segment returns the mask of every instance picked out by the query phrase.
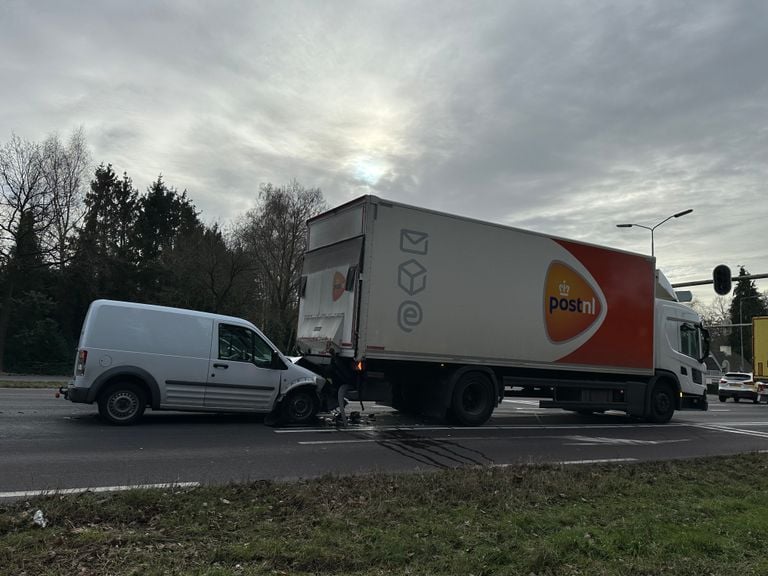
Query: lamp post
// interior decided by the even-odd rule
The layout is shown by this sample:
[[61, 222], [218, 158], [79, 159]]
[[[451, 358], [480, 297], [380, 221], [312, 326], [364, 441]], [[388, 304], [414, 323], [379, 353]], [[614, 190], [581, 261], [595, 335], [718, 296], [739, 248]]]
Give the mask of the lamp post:
[[673, 218], [678, 218], [685, 215], [691, 213], [694, 209], [688, 209], [672, 215], [663, 220], [652, 227], [650, 227], [643, 225], [631, 223], [617, 224], [616, 226], [620, 228], [624, 228], [637, 227], [645, 229], [651, 231], [651, 237], [652, 257], [655, 257], [654, 240], [654, 232], [656, 228], [657, 228], [669, 220]]
[[744, 300], [760, 298], [760, 295], [752, 295], [754, 296], [739, 297], [739, 325], [740, 347], [740, 372], [744, 370], [743, 362], [744, 358], [743, 341], [743, 334], [742, 305]]

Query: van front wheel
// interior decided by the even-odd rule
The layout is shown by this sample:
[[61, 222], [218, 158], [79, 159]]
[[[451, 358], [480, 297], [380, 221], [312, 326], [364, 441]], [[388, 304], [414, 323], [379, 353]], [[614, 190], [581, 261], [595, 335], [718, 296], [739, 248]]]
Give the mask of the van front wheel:
[[144, 393], [138, 385], [130, 382], [112, 384], [99, 396], [98, 403], [100, 416], [112, 424], [119, 425], [127, 425], [132, 424], [141, 418], [146, 408], [146, 401]]
[[318, 410], [318, 403], [316, 394], [308, 389], [298, 389], [288, 394], [282, 404], [282, 415], [284, 420], [290, 423], [303, 425], [309, 423], [314, 420]]

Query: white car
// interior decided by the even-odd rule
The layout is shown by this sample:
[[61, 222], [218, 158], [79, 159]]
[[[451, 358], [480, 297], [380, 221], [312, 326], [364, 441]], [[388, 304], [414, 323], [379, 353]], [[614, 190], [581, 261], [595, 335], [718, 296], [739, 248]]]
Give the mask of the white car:
[[739, 372], [728, 372], [719, 380], [718, 395], [720, 401], [724, 402], [730, 397], [736, 402], [743, 398], [750, 400], [754, 403], [758, 403], [758, 389], [753, 377], [753, 373]]

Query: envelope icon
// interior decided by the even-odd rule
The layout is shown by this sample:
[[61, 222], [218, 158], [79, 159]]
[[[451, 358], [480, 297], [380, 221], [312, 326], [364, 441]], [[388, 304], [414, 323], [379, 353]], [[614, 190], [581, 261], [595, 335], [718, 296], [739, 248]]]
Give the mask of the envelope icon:
[[402, 252], [422, 255], [426, 255], [428, 252], [428, 234], [423, 232], [405, 229], [401, 229], [400, 240], [400, 248]]

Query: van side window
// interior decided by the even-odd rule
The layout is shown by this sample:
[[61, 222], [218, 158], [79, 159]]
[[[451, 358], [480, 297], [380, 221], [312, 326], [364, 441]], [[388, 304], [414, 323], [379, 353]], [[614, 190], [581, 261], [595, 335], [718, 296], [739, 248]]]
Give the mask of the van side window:
[[260, 367], [267, 368], [271, 366], [272, 350], [269, 346], [259, 335], [245, 327], [225, 324], [219, 324], [219, 350], [218, 355], [219, 359], [232, 361], [251, 362]]

